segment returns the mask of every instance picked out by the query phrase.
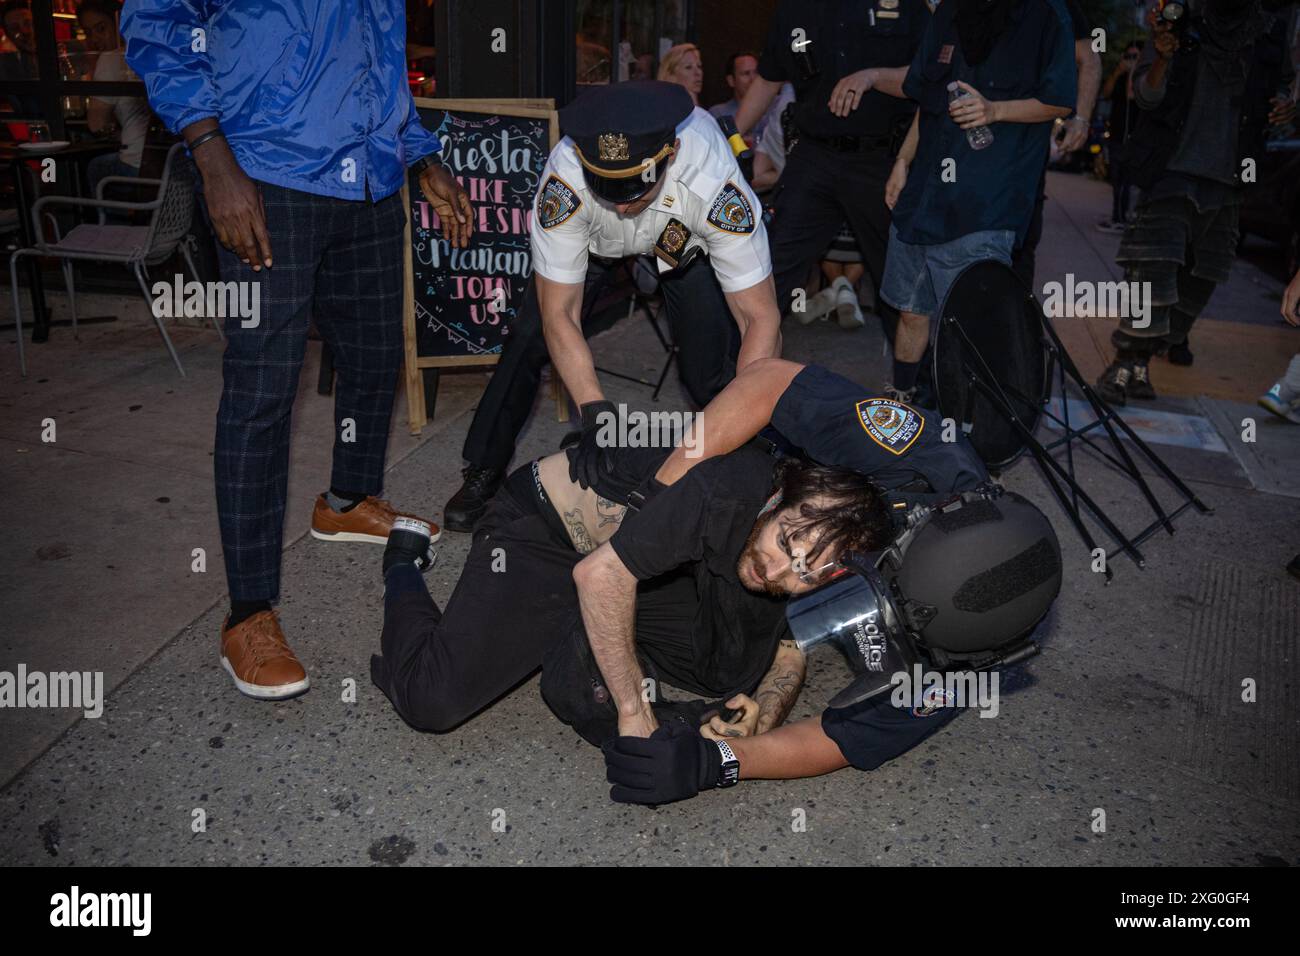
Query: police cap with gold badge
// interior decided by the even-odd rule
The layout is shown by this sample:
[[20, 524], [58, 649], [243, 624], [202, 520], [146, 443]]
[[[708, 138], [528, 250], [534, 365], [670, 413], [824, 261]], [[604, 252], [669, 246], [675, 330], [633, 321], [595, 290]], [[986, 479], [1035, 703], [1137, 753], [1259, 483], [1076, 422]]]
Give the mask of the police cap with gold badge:
[[677, 126], [691, 114], [694, 104], [690, 94], [681, 85], [657, 81], [629, 81], [596, 88], [581, 95], [560, 113], [561, 128], [572, 140], [588, 186], [593, 193], [612, 204], [632, 202], [653, 188], [673, 150]]

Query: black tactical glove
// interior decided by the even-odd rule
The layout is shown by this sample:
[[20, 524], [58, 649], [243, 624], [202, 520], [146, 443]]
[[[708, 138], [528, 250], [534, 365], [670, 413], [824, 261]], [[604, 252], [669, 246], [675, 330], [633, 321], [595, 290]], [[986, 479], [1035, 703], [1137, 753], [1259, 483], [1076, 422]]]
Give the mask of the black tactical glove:
[[576, 481], [584, 490], [590, 488], [602, 477], [613, 470], [613, 447], [602, 447], [596, 442], [602, 427], [598, 416], [607, 413], [614, 416], [617, 422], [617, 409], [612, 402], [604, 400], [584, 404], [581, 408], [582, 428], [581, 435], [576, 444], [568, 449], [570, 481]]
[[612, 785], [610, 796], [614, 802], [656, 805], [686, 799], [717, 786], [721, 778], [722, 757], [717, 745], [699, 734], [698, 729], [683, 721], [675, 720], [660, 726], [649, 738], [619, 736], [603, 745], [607, 768], [607, 779]]

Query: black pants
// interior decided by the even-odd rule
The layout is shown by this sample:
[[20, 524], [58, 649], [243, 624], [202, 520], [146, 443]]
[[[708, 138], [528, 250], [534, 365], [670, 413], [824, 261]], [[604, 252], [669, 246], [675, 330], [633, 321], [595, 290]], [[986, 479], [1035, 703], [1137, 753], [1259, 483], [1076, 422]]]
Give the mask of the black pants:
[[[552, 712], [597, 746], [617, 733], [617, 713], [589, 649], [571, 573], [582, 556], [542, 510], [551, 506], [520, 490], [532, 482], [519, 480], [525, 465], [497, 492], [476, 528], [463, 572], [444, 610], [437, 608], [414, 565], [397, 565], [386, 574], [385, 617], [381, 639], [382, 655], [371, 658], [371, 679], [386, 694], [400, 716], [419, 730], [447, 731], [474, 715], [542, 668], [541, 692]], [[657, 685], [662, 676], [653, 659], [681, 659], [683, 646], [690, 644], [698, 603], [693, 577], [681, 575], [656, 581], [638, 590], [636, 625], [637, 654], [646, 677]], [[716, 705], [705, 702], [673, 703], [661, 700], [654, 708], [659, 719], [697, 719]]]
[[[892, 159], [885, 147], [869, 152], [840, 152], [807, 139], [798, 141], [790, 153], [781, 176], [781, 188], [770, 233], [771, 250], [778, 307], [785, 313], [790, 311], [792, 290], [803, 286], [812, 266], [818, 262], [847, 219], [855, 235], [866, 267], [877, 290], [881, 288], [889, 234], [890, 212], [884, 201], [885, 185], [892, 168]], [[898, 319], [897, 312], [877, 296], [877, 308], [888, 340], [892, 343]]]
[[1029, 227], [1022, 243], [1012, 253], [1012, 268], [1026, 288], [1039, 295], [1034, 286], [1034, 278], [1036, 266], [1036, 249], [1041, 239], [1042, 235], [1046, 180], [1046, 161], [1037, 188], [1034, 206]]
[[[734, 377], [740, 335], [708, 259], [702, 255], [686, 267], [659, 275], [670, 332], [678, 351], [678, 373], [692, 401], [702, 408]], [[479, 403], [463, 448], [463, 457], [474, 465], [504, 470], [513, 454], [517, 438], [531, 412], [545, 365], [549, 359], [535, 285], [530, 283], [519, 315], [505, 344], [499, 363]], [[601, 260], [591, 257], [583, 295], [583, 326], [587, 330], [596, 301], [607, 287], [620, 260]]]

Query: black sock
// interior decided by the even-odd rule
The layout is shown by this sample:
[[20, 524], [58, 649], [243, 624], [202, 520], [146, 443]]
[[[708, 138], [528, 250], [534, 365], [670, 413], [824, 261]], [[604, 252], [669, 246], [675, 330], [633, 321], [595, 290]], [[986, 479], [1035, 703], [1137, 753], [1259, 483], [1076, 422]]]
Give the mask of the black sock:
[[908, 391], [915, 387], [922, 363], [918, 361], [914, 362], [905, 362], [895, 358], [893, 362], [893, 386], [900, 391]]
[[341, 490], [331, 487], [326, 495], [327, 502], [336, 512], [345, 513], [351, 510], [368, 497], [364, 494]]
[[232, 628], [241, 623], [248, 618], [262, 611], [270, 610], [271, 606], [269, 601], [262, 600], [258, 601], [232, 601], [229, 618], [226, 625], [227, 629]]

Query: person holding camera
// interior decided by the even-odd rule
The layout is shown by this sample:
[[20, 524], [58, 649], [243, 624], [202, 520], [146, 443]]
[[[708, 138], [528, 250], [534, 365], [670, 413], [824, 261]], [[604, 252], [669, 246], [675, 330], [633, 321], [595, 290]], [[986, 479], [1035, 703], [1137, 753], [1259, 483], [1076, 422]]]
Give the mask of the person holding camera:
[[1113, 404], [1156, 398], [1149, 371], [1150, 357], [1164, 351], [1174, 364], [1191, 365], [1188, 333], [1218, 285], [1227, 280], [1235, 255], [1243, 169], [1248, 169], [1247, 138], [1243, 136], [1243, 104], [1256, 43], [1271, 27], [1274, 19], [1259, 0], [1203, 0], [1192, 5], [1168, 0], [1159, 12], [1148, 43], [1133, 73], [1134, 101], [1139, 114], [1122, 159], [1132, 183], [1143, 191], [1134, 222], [1122, 238], [1116, 260], [1150, 300], [1144, 308], [1120, 317], [1112, 336], [1116, 356], [1097, 381], [1097, 393]]

